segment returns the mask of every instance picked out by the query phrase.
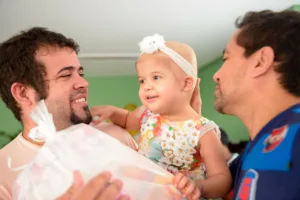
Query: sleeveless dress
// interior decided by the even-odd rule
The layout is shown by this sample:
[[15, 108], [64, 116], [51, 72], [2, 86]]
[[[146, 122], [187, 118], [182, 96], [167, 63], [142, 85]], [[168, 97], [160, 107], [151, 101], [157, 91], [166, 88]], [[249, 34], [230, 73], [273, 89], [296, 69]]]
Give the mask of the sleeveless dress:
[[141, 117], [141, 132], [139, 142], [139, 153], [140, 153], [153, 161], [171, 173], [176, 175], [179, 171], [193, 180], [205, 179], [205, 167], [200, 153], [199, 142], [202, 136], [210, 131], [215, 129], [220, 138], [220, 134], [218, 126], [213, 122], [203, 117], [179, 122], [172, 122], [164, 118], [160, 114], [155, 114], [148, 110], [146, 110]]

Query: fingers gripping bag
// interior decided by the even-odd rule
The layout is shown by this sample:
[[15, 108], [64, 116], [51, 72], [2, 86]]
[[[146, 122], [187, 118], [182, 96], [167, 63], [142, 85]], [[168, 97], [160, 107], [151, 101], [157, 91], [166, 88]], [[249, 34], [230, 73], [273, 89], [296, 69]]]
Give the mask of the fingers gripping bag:
[[135, 151], [131, 149], [112, 137], [88, 125], [84, 124], [75, 125], [67, 129], [57, 132], [53, 123], [52, 116], [48, 111], [43, 99], [31, 114], [32, 119], [38, 124], [30, 133], [30, 137], [36, 141], [46, 141], [33, 161], [27, 164], [17, 178], [13, 188], [13, 199], [20, 200], [52, 200], [57, 198], [64, 194], [73, 184], [73, 171], [79, 171], [85, 183], [103, 171], [110, 171], [114, 178], [120, 178], [123, 182], [123, 192], [128, 193], [132, 200], [139, 200], [162, 199], [166, 200], [181, 199], [181, 195], [172, 184], [173, 175]]

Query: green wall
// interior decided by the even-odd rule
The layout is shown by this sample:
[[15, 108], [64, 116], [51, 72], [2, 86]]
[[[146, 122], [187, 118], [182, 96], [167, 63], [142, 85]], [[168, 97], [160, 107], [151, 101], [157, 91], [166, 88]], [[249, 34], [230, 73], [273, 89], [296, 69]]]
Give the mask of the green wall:
[[126, 104], [131, 103], [135, 104], [140, 105], [140, 101], [138, 95], [138, 90], [139, 86], [137, 77], [131, 76], [121, 76], [119, 77], [88, 77], [87, 79], [89, 83], [89, 97], [88, 101], [90, 106], [99, 105], [105, 105], [109, 104], [114, 105], [120, 107], [124, 107]]
[[[138, 82], [136, 77], [132, 76], [123, 76], [119, 77], [87, 77], [89, 84], [89, 106], [110, 104], [122, 107], [129, 103], [140, 105], [140, 101], [138, 97]], [[213, 74], [216, 72], [221, 64], [221, 58], [205, 66], [198, 72], [201, 79], [201, 92], [203, 103], [203, 115], [212, 120], [213, 120], [228, 132], [230, 140], [234, 141], [247, 140], [247, 134], [246, 130], [239, 120], [234, 117], [218, 114], [213, 107], [213, 101], [214, 83], [212, 79]], [[3, 131], [7, 133], [13, 134], [21, 130], [21, 125], [14, 118], [11, 112], [10, 112], [0, 100], [0, 132]], [[0, 145], [6, 141], [0, 139]]]

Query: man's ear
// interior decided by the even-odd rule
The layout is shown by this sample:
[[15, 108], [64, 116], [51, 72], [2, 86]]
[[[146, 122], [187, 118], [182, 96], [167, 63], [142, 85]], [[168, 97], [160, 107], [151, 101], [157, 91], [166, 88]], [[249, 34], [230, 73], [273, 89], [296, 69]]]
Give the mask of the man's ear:
[[30, 87], [23, 85], [25, 84], [17, 83], [13, 83], [11, 87], [11, 91], [12, 95], [18, 104], [23, 105], [30, 106], [36, 103], [36, 91]]
[[198, 80], [194, 80], [191, 76], [187, 76], [185, 79], [183, 91], [193, 91], [194, 89], [194, 82]]
[[254, 69], [253, 70], [253, 77], [258, 77], [264, 74], [270, 70], [274, 63], [275, 55], [274, 51], [271, 47], [267, 46], [266, 46], [262, 48], [255, 53], [256, 61], [257, 63]]

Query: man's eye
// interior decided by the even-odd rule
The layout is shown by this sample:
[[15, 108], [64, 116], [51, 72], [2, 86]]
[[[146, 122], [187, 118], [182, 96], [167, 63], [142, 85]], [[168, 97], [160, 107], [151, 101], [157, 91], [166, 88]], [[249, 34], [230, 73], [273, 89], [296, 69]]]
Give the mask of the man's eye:
[[85, 75], [86, 74], [83, 73], [79, 74], [81, 77], [84, 77]]
[[223, 62], [224, 62], [229, 58], [223, 58]]
[[64, 75], [60, 76], [60, 77], [64, 78], [72, 76], [70, 75], [72, 74], [68, 74]]

